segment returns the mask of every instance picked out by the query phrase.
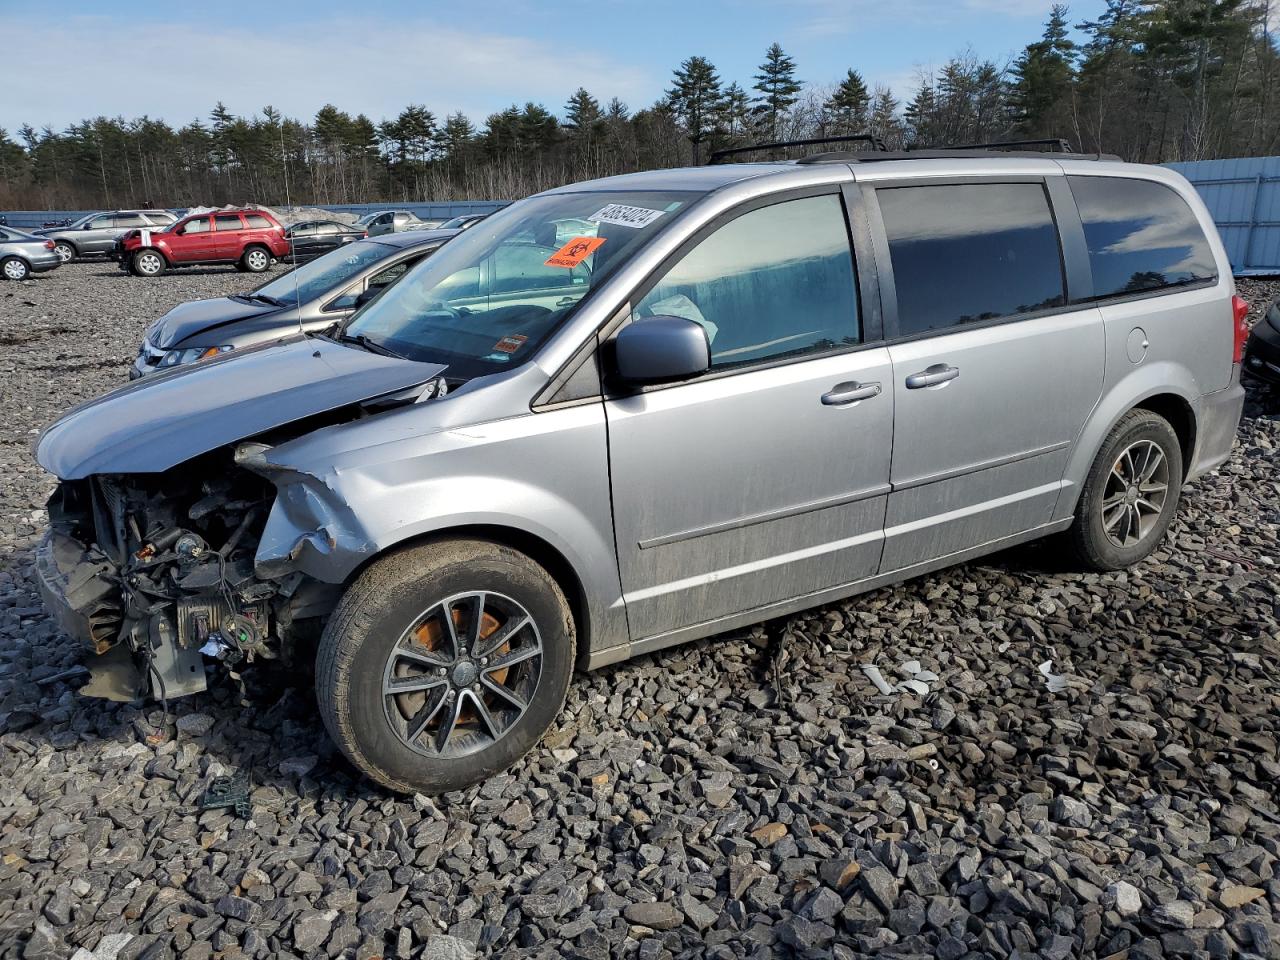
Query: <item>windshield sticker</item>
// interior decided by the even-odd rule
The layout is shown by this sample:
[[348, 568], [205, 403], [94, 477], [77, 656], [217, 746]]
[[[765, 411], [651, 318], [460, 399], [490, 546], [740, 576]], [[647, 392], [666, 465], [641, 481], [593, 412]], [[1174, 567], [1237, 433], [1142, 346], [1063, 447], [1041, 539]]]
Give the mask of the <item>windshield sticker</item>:
[[621, 204], [609, 204], [590, 216], [589, 220], [600, 223], [606, 223], [638, 229], [642, 229], [664, 215], [664, 211]]
[[519, 350], [529, 338], [523, 335], [509, 335], [503, 337], [494, 345], [493, 349], [498, 352], [504, 354], [513, 354]]
[[579, 236], [572, 239], [546, 261], [544, 265], [553, 267], [572, 268], [579, 265], [598, 248], [605, 242], [606, 238], [598, 237], [583, 237]]

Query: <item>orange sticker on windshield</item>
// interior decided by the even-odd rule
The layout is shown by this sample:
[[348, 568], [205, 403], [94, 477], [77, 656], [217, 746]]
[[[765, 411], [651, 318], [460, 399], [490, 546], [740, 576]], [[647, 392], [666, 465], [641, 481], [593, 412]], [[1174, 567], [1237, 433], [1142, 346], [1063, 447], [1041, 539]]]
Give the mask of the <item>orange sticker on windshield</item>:
[[601, 237], [576, 237], [567, 243], [544, 263], [547, 266], [569, 268], [576, 267], [604, 243], [607, 238]]
[[527, 337], [523, 335], [508, 335], [500, 339], [495, 345], [493, 349], [498, 352], [509, 354], [513, 354], [518, 351], [523, 344], [527, 341]]

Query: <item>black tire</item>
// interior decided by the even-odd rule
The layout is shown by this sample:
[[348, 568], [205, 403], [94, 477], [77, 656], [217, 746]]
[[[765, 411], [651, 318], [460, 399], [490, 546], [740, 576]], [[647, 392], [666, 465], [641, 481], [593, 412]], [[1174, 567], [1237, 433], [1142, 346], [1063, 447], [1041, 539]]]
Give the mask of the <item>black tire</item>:
[[270, 251], [261, 245], [251, 245], [245, 249], [238, 263], [244, 272], [259, 273], [264, 272], [270, 268], [272, 259]]
[[[408, 548], [375, 561], [349, 587], [326, 626], [317, 651], [316, 690], [321, 716], [331, 737], [357, 769], [381, 785], [400, 792], [442, 793], [470, 786], [510, 767], [536, 745], [562, 709], [574, 665], [576, 635], [572, 613], [557, 583], [542, 567], [515, 550], [485, 540], [444, 540]], [[541, 653], [502, 673], [500, 684], [523, 669], [526, 694], [523, 712], [500, 701], [484, 710], [507, 709], [508, 725], [495, 736], [485, 730], [471, 692], [482, 688], [481, 697], [493, 698], [469, 673], [458, 679], [465, 656], [450, 658], [443, 647], [426, 651], [451, 665], [439, 668], [443, 689], [423, 694], [421, 712], [396, 713], [403, 703], [383, 690], [400, 659], [392, 660], [393, 650], [423, 651], [409, 641], [409, 632], [445, 599], [485, 591], [488, 603], [509, 602], [524, 609], [533, 625], [520, 644], [541, 640]], [[404, 730], [430, 711], [431, 698], [451, 695], [470, 712], [472, 726], [462, 725], [442, 737], [456, 755], [439, 755], [439, 733], [425, 733], [411, 746]], [[433, 670], [424, 667], [410, 679], [431, 677]], [[497, 670], [497, 651], [485, 670]], [[463, 605], [454, 606], [452, 620]]]
[[12, 256], [0, 259], [0, 277], [9, 280], [20, 281], [28, 279], [31, 274], [30, 265], [20, 257]]
[[130, 260], [130, 270], [135, 276], [150, 277], [160, 276], [168, 266], [165, 256], [158, 251], [150, 248], [146, 248], [135, 251]]
[[[1106, 438], [1089, 472], [1076, 509], [1073, 524], [1065, 536], [1070, 549], [1081, 564], [1093, 570], [1108, 571], [1131, 566], [1149, 555], [1162, 540], [1177, 509], [1183, 480], [1183, 457], [1178, 437], [1169, 422], [1154, 412], [1137, 408], [1123, 416]], [[1153, 444], [1165, 459], [1163, 469], [1157, 464], [1152, 482], [1124, 484], [1123, 475], [1131, 471], [1123, 464], [1126, 453], [1133, 450], [1148, 451]], [[1165, 485], [1164, 497], [1157, 504], [1151, 495], [1162, 479]], [[1142, 503], [1157, 505], [1158, 510], [1143, 508]]]
[[78, 252], [75, 246], [69, 242], [64, 240], [56, 241], [54, 250], [63, 264], [71, 262], [78, 256]]

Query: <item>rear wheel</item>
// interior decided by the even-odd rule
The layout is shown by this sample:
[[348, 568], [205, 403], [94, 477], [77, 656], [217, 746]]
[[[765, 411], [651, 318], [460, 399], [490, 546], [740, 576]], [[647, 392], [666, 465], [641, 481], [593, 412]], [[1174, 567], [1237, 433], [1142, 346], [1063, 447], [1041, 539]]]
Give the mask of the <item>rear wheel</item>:
[[352, 763], [376, 782], [395, 790], [434, 793], [464, 788], [506, 769], [533, 748], [562, 708], [574, 662], [575, 628], [567, 603], [555, 580], [531, 559], [507, 547], [484, 541], [460, 540], [429, 543], [376, 560], [351, 586], [328, 623], [319, 646], [316, 675], [317, 700], [328, 732]]
[[265, 272], [270, 266], [271, 258], [269, 251], [259, 246], [251, 246], [245, 250], [239, 262], [245, 271], [253, 273]]
[[1074, 522], [1067, 539], [1080, 562], [1094, 570], [1115, 570], [1132, 565], [1149, 555], [1162, 539], [1177, 509], [1183, 475], [1182, 453], [1178, 438], [1168, 421], [1154, 412], [1138, 409], [1125, 415], [1107, 437], [1090, 471], [1076, 509]]
[[30, 275], [30, 267], [25, 261], [17, 257], [9, 257], [0, 262], [0, 273], [8, 280], [20, 281], [27, 279]]
[[63, 264], [70, 262], [76, 257], [76, 249], [69, 243], [65, 241], [58, 241], [55, 245], [54, 252]]
[[167, 265], [166, 261], [163, 255], [154, 250], [146, 249], [135, 252], [131, 260], [132, 270], [137, 276], [154, 277], [163, 273]]

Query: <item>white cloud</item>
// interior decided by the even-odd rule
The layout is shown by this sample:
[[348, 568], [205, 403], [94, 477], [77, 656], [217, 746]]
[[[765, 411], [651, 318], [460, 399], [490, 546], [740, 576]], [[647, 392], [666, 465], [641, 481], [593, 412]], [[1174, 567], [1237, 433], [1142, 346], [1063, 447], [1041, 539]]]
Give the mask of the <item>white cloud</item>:
[[866, 23], [891, 21], [927, 23], [935, 25], [956, 22], [971, 23], [975, 14], [1041, 21], [1051, 8], [1054, 0], [896, 0], [892, 4], [880, 0], [757, 0], [766, 5], [782, 5], [794, 12], [801, 21], [799, 34], [817, 36], [851, 32]]
[[510, 103], [515, 94], [559, 112], [571, 91], [584, 84], [599, 97], [617, 96], [636, 105], [648, 101], [662, 80], [620, 58], [614, 49], [606, 56], [491, 30], [465, 29], [423, 19], [374, 17], [301, 21], [287, 29], [265, 30], [208, 24], [150, 24], [103, 16], [13, 18], [6, 17], [6, 35], [18, 41], [6, 45], [6, 73], [25, 78], [21, 96], [0, 104], [0, 125], [12, 130], [24, 122], [60, 128], [89, 116], [146, 115], [178, 124], [207, 115], [219, 99], [235, 114], [251, 115], [270, 103], [289, 116], [310, 117], [328, 101], [351, 113], [364, 112], [375, 120], [393, 116], [408, 103], [423, 103], [439, 116], [459, 109], [476, 121]]

